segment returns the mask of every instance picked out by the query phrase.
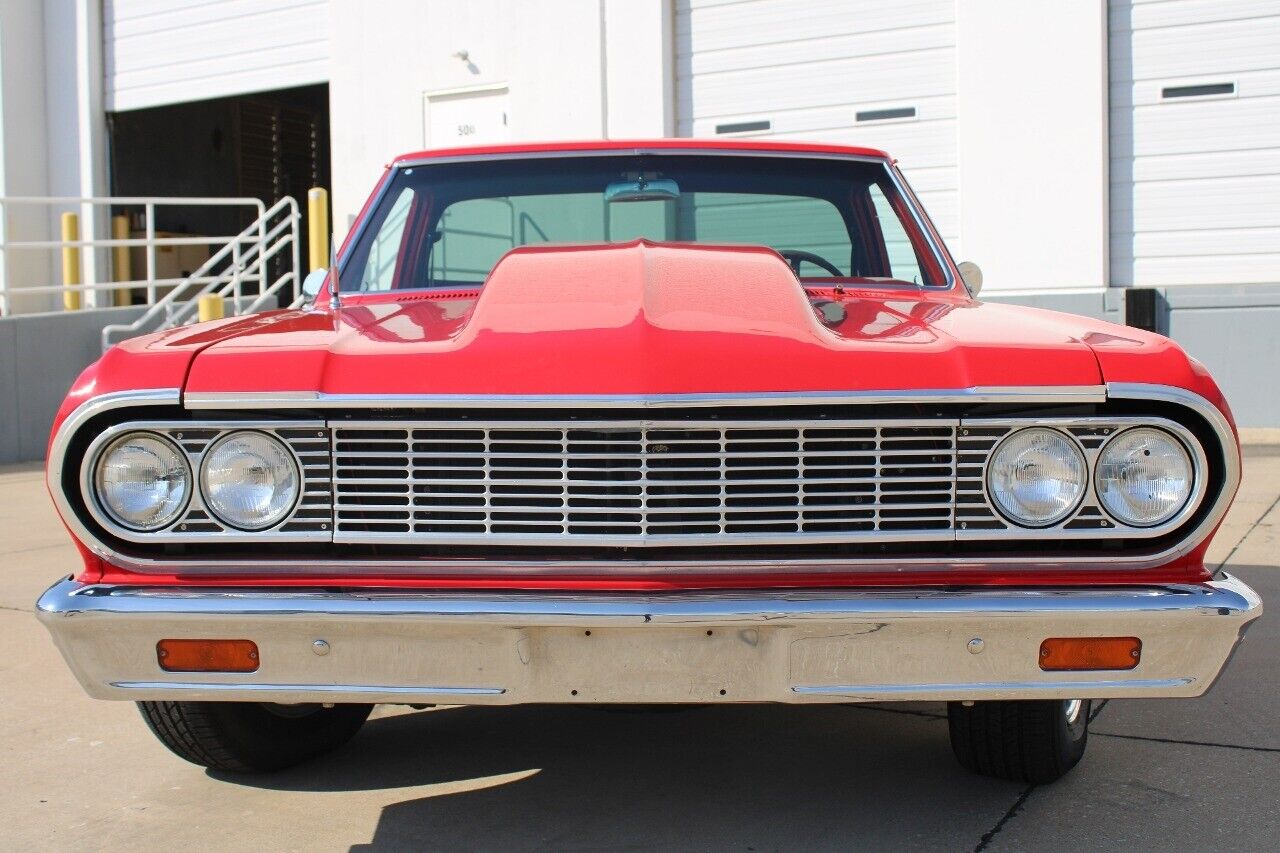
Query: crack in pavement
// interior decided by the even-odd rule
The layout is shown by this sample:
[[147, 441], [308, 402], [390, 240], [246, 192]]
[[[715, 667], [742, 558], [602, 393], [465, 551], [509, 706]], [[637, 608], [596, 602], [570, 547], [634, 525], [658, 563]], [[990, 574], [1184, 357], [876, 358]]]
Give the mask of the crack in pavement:
[[991, 829], [982, 836], [974, 849], [974, 853], [979, 853], [987, 848], [996, 835], [1002, 830], [1004, 826], [1020, 812], [1029, 797], [1038, 786], [1033, 784], [1027, 786], [1013, 804]]
[[1224, 567], [1263, 521], [1280, 505], [1280, 495], [1275, 500], [1265, 511], [1261, 513], [1241, 536], [1221, 562], [1218, 563], [1214, 570], [1215, 576], [1221, 572]]
[[1270, 753], [1280, 753], [1280, 748], [1274, 747], [1264, 747], [1222, 743], [1197, 741], [1132, 735], [1094, 732], [1090, 734], [1096, 736], [1126, 739], [1168, 744], [1189, 745]]

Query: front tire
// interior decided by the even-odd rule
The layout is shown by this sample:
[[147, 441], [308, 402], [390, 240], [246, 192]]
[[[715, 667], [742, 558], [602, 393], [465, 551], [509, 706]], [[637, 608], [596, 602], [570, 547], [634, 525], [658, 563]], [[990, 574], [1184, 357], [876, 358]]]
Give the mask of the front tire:
[[187, 761], [212, 769], [235, 772], [267, 772], [285, 769], [337, 749], [355, 735], [374, 707], [367, 704], [335, 705], [327, 708], [317, 705], [273, 705], [265, 703], [156, 701], [137, 703], [144, 719], [154, 734], [170, 751]]
[[1049, 783], [1061, 778], [1079, 762], [1086, 748], [1090, 708], [1090, 700], [978, 701], [967, 707], [959, 702], [948, 702], [948, 718], [952, 748], [959, 763], [968, 770], [979, 774], [1034, 784]]

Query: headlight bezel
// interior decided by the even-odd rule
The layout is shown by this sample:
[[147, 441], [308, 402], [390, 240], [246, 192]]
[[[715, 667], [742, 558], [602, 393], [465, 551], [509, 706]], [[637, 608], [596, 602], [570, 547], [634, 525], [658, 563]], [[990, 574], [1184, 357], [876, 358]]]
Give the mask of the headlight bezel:
[[[1050, 425], [1029, 424], [1010, 431], [993, 446], [986, 460], [983, 478], [987, 501], [1000, 517], [1019, 529], [1039, 531], [1050, 529], [1069, 520], [1077, 513], [1092, 490], [1092, 479], [1089, 458], [1079, 441], [1067, 431]], [[1035, 522], [1020, 518], [999, 501], [992, 481], [996, 461], [1001, 450], [1014, 439], [1024, 435], [1029, 432], [1047, 432], [1064, 441], [1080, 465], [1081, 474], [1079, 490], [1071, 504], [1054, 515]]]
[[[245, 428], [229, 430], [219, 435], [205, 447], [200, 456], [199, 468], [196, 477], [196, 486], [203, 507], [219, 522], [240, 533], [259, 534], [269, 531], [285, 523], [294, 513], [302, 496], [305, 486], [303, 468], [292, 447], [276, 435], [260, 429]], [[206, 473], [217, 448], [235, 439], [246, 435], [265, 439], [280, 448], [283, 457], [291, 468], [294, 490], [292, 497], [270, 520], [262, 524], [250, 525], [229, 518], [216, 507], [206, 484]]]
[[[190, 460], [179, 443], [161, 432], [145, 429], [132, 429], [117, 435], [111, 436], [95, 452], [89, 461], [85, 492], [89, 503], [114, 524], [131, 533], [143, 535], [154, 535], [170, 529], [184, 517], [191, 506], [198, 487]], [[102, 467], [110, 453], [122, 445], [139, 438], [145, 438], [166, 446], [173, 451], [184, 472], [186, 487], [182, 498], [160, 523], [150, 526], [140, 526], [124, 518], [110, 504], [103, 494], [102, 477]]]
[[[1168, 525], [1185, 512], [1201, 488], [1202, 473], [1195, 454], [1185, 441], [1172, 431], [1153, 424], [1134, 424], [1116, 432], [1097, 450], [1091, 474], [1091, 486], [1099, 509], [1117, 525], [1137, 530], [1148, 530]], [[1107, 453], [1118, 441], [1139, 431], [1161, 433], [1176, 448], [1181, 451], [1187, 465], [1188, 489], [1174, 510], [1153, 522], [1143, 523], [1127, 520], [1107, 503], [1101, 485], [1103, 462]]]

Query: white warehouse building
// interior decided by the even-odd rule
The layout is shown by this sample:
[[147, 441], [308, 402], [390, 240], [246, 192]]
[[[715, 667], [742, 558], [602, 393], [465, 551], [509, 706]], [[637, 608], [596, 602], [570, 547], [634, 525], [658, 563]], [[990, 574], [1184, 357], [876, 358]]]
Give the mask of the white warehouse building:
[[[391, 156], [408, 150], [500, 141], [677, 136], [830, 141], [884, 148], [896, 157], [958, 259], [976, 261], [985, 271], [984, 299], [1022, 302], [1137, 324], [1171, 335], [1215, 371], [1244, 426], [1280, 426], [1280, 398], [1270, 393], [1269, 377], [1280, 361], [1280, 0], [458, 0], [1, 0], [0, 5], [0, 196], [253, 196], [268, 204], [316, 185], [331, 188], [332, 220], [340, 237]], [[3, 271], [9, 292], [57, 280], [56, 261], [5, 251]], [[56, 238], [56, 217], [7, 211], [5, 240]], [[210, 209], [155, 223], [166, 233], [221, 233], [227, 211]], [[51, 295], [30, 297], [28, 311], [61, 307]]]

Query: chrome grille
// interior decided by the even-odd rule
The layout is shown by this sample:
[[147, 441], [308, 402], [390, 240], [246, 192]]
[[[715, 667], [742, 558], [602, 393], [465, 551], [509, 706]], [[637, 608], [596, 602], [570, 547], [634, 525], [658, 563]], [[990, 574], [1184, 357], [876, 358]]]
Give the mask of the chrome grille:
[[901, 540], [950, 539], [954, 534], [957, 421], [935, 419], [924, 421], [659, 421], [355, 423], [333, 425], [334, 537], [337, 542], [372, 541], [471, 544], [505, 542], [627, 545], [836, 542], [876, 536]]

